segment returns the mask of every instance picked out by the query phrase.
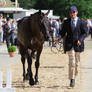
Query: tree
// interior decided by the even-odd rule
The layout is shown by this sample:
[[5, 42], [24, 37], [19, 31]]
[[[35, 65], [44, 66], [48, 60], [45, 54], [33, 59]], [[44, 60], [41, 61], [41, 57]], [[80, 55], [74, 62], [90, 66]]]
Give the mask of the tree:
[[15, 2], [15, 0], [10, 0], [13, 2]]
[[92, 10], [92, 0], [44, 0], [46, 1], [42, 0], [19, 0], [20, 6], [21, 7], [28, 9], [32, 8], [37, 9], [49, 9], [53, 10], [54, 14], [57, 15], [61, 16], [62, 17], [68, 17], [69, 16], [68, 13], [69, 11], [68, 10], [71, 5], [76, 5], [78, 9], [79, 13], [77, 14], [82, 18], [86, 18], [84, 19], [88, 18], [92, 18], [92, 12], [91, 14]]
[[45, 0], [37, 0], [34, 6], [35, 9], [45, 9], [49, 8], [48, 5], [48, 0], [43, 1]]
[[19, 4], [19, 6], [25, 9], [28, 9], [33, 8], [34, 4], [35, 4], [36, 0], [18, 0]]

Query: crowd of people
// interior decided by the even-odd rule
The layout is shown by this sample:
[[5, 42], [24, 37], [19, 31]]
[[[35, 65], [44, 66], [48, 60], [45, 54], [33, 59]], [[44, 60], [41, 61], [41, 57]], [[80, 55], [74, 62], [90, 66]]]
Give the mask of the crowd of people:
[[62, 21], [61, 19], [56, 19], [58, 20], [52, 19], [50, 19], [50, 23], [51, 31], [52, 31], [53, 35], [54, 38], [59, 37], [59, 33], [61, 29]]
[[0, 44], [5, 43], [7, 44], [7, 48], [11, 45], [15, 45], [15, 41], [16, 35], [17, 24], [15, 19], [12, 19], [8, 17], [7, 18], [3, 18], [3, 16], [4, 15], [0, 14]]

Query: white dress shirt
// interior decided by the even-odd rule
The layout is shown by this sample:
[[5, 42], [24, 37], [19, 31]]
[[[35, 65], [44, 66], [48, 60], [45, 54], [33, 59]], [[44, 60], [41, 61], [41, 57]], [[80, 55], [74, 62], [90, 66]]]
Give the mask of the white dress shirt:
[[71, 24], [73, 22], [75, 26], [76, 27], [78, 19], [78, 17], [75, 17], [73, 20], [71, 17]]

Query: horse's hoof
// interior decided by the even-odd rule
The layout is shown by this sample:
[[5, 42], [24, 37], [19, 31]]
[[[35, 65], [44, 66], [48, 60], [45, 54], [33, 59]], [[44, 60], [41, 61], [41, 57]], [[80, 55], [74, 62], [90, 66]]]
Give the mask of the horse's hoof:
[[23, 78], [23, 82], [26, 82], [26, 78]]
[[35, 85], [39, 85], [39, 82], [37, 81], [35, 81]]
[[26, 80], [23, 80], [23, 82], [26, 82]]
[[32, 87], [34, 84], [34, 80], [32, 78], [30, 81], [29, 79], [29, 83]]

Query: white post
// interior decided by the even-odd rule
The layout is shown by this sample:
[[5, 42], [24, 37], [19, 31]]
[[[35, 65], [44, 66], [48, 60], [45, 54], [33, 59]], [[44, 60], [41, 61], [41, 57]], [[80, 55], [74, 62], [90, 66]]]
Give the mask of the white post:
[[2, 76], [2, 72], [0, 72], [0, 88], [2, 88], [2, 83], [3, 81]]
[[4, 0], [4, 7], [6, 4], [6, 0]]
[[15, 5], [17, 9], [18, 6], [18, 0], [15, 0]]
[[7, 76], [6, 80], [7, 78], [6, 83], [6, 87], [4, 89], [2, 83], [3, 85], [3, 78], [2, 74], [4, 73], [0, 72], [0, 92], [15, 92], [15, 88], [11, 88], [12, 79], [11, 70], [7, 70], [7, 75], [5, 76]]
[[12, 75], [10, 70], [7, 70], [7, 75], [6, 86], [7, 88], [11, 88], [12, 79]]

